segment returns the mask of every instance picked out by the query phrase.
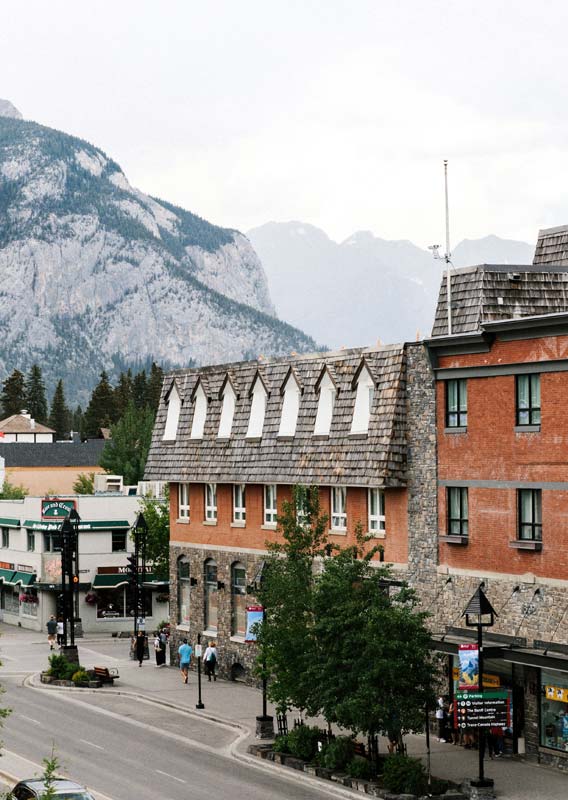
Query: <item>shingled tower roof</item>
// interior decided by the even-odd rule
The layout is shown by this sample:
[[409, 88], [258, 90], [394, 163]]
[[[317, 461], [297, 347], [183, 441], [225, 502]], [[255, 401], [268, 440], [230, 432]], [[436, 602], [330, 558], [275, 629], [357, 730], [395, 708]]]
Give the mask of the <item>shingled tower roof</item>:
[[534, 265], [554, 264], [556, 266], [568, 266], [568, 226], [560, 226], [541, 230], [540, 229], [533, 262]]

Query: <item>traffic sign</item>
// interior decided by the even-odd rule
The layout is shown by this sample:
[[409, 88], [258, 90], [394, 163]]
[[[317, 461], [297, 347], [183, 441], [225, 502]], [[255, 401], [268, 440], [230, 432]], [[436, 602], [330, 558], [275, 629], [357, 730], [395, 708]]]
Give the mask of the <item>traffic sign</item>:
[[461, 729], [470, 728], [483, 728], [498, 727], [507, 728], [511, 726], [510, 701], [508, 691], [492, 691], [483, 693], [477, 692], [456, 692], [455, 716], [454, 720], [456, 727]]

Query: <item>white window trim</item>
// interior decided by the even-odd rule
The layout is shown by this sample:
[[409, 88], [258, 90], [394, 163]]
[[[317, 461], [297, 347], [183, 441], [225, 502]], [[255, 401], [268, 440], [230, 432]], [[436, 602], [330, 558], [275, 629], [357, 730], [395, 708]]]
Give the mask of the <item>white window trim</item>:
[[175, 382], [171, 388], [167, 402], [167, 415], [163, 437], [163, 441], [171, 441], [176, 439], [181, 407], [181, 400]]
[[229, 381], [227, 381], [223, 391], [222, 400], [223, 400], [220, 420], [218, 432], [218, 438], [229, 438], [231, 435], [234, 416], [236, 405], [236, 395]]
[[[330, 506], [331, 512], [330, 516], [331, 522], [331, 531], [345, 533], [347, 530], [347, 511], [346, 506], [347, 492], [346, 487], [331, 487], [330, 492]], [[336, 506], [336, 501], [343, 496], [343, 510], [339, 510]], [[338, 507], [341, 508], [341, 502]]]
[[178, 522], [190, 522], [190, 506], [189, 483], [183, 482], [178, 483]]
[[[204, 485], [204, 498], [205, 520], [205, 524], [217, 524], [217, 484], [213, 483], [209, 483]], [[213, 504], [208, 504], [208, 489], [211, 488], [211, 493], [214, 500]]]
[[[246, 522], [246, 484], [233, 484], [233, 525], [244, 525]], [[241, 495], [241, 504], [237, 506], [237, 496], [240, 491]]]
[[252, 399], [248, 426], [245, 438], [252, 439], [262, 438], [266, 410], [267, 398], [267, 392], [260, 378], [256, 378], [252, 392]]
[[374, 382], [367, 368], [363, 366], [357, 380], [357, 388], [351, 428], [351, 434], [367, 434], [370, 420], [372, 403], [374, 396]]
[[[369, 533], [377, 538], [384, 538], [386, 531], [385, 495], [384, 490], [374, 487], [368, 489], [368, 529]], [[373, 492], [377, 492], [377, 507], [378, 513], [374, 515], [371, 512], [371, 497]], [[376, 523], [376, 527], [372, 526]]]
[[278, 437], [294, 437], [295, 435], [299, 413], [300, 400], [301, 390], [293, 373], [290, 373], [285, 385], [283, 392], [283, 400]]
[[320, 381], [319, 390], [319, 397], [316, 418], [313, 435], [316, 436], [328, 436], [330, 433], [337, 392], [336, 388], [327, 370]]
[[194, 404], [194, 410], [190, 435], [190, 439], [194, 440], [203, 438], [207, 412], [207, 398], [201, 382], [196, 389], [193, 402]]
[[[263, 488], [263, 527], [270, 529], [276, 529], [277, 525], [277, 484], [265, 484]], [[267, 504], [267, 496], [269, 487], [273, 488], [274, 494], [274, 506], [270, 508]]]

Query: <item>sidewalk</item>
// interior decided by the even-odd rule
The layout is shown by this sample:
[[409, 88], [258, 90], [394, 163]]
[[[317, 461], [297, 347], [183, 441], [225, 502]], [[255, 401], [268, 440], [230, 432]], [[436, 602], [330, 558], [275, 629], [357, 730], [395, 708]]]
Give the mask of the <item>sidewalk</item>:
[[[183, 685], [178, 668], [169, 666], [156, 667], [153, 657], [140, 668], [136, 662], [129, 659], [129, 640], [109, 639], [103, 641], [99, 635], [98, 639], [86, 637], [78, 641], [81, 664], [89, 668], [96, 665], [118, 667], [120, 677], [115, 686], [92, 691], [99, 693], [111, 693], [131, 694], [164, 705], [172, 706], [202, 718], [222, 722], [235, 728], [236, 752], [242, 756], [255, 736], [256, 716], [262, 714], [262, 698], [260, 690], [239, 683], [219, 680], [209, 683], [202, 674], [202, 700], [205, 707], [202, 711], [195, 708], [198, 698], [196, 670], [192, 668], [188, 685]], [[568, 795], [568, 776], [556, 770], [516, 759], [503, 758], [495, 761], [486, 760], [486, 775], [494, 779], [498, 796], [507, 800], [564, 800]], [[431, 736], [431, 767], [433, 775], [458, 782], [477, 774], [478, 754], [460, 747], [436, 742]], [[39, 634], [17, 633], [12, 629], [11, 634], [0, 640], [3, 659], [5, 651], [10, 653], [9, 643], [26, 639], [25, 652], [33, 655], [33, 684], [39, 686], [38, 657], [47, 665], [47, 648], [28, 646], [32, 644], [44, 644], [45, 640]], [[426, 744], [424, 735], [412, 735], [405, 738], [409, 754], [426, 760]], [[381, 737], [380, 750], [385, 754], [387, 742]], [[59, 691], [56, 687], [41, 686], [49, 691]], [[290, 727], [294, 724], [291, 713], [288, 718]], [[275, 716], [273, 707], [269, 704], [269, 712]], [[10, 662], [21, 661], [11, 655]]]

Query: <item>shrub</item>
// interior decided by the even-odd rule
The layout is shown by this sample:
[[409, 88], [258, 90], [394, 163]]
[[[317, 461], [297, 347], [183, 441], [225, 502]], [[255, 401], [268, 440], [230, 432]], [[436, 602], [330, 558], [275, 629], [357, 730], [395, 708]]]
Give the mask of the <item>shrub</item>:
[[287, 736], [287, 752], [296, 757], [307, 761], [311, 761], [317, 753], [317, 747], [318, 739], [321, 735], [318, 728], [301, 725], [289, 732]]
[[78, 685], [89, 682], [89, 674], [82, 668], [80, 668], [74, 672], [71, 679], [75, 685]]
[[288, 739], [288, 735], [278, 735], [275, 739], [274, 744], [273, 742], [272, 749], [276, 752], [280, 752], [287, 753], [289, 752]]
[[355, 756], [346, 766], [347, 774], [354, 778], [367, 779], [371, 778], [372, 772], [371, 765], [367, 759], [361, 756]]
[[386, 788], [393, 793], [407, 793], [420, 795], [425, 790], [426, 784], [426, 774], [422, 763], [416, 759], [410, 758], [406, 756], [398, 754], [392, 754], [385, 760], [384, 771], [384, 783]]
[[50, 666], [46, 673], [57, 680], [72, 680], [74, 674], [82, 668], [74, 662], [69, 661], [65, 656], [54, 653], [49, 658]]
[[322, 751], [321, 761], [322, 765], [327, 768], [332, 770], [339, 769], [344, 769], [349, 762], [353, 760], [354, 754], [354, 743], [352, 737], [343, 736], [339, 736], [329, 741]]

